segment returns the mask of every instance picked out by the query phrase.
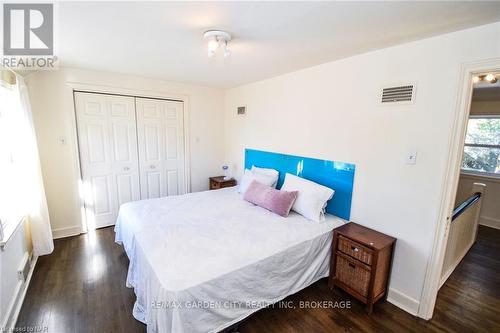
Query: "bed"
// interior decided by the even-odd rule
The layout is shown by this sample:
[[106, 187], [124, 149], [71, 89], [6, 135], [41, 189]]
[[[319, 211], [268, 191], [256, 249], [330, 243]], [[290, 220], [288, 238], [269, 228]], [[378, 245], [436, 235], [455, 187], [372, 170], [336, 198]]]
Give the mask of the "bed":
[[218, 332], [242, 320], [257, 311], [301, 290], [318, 280], [328, 276], [331, 248], [332, 230], [346, 223], [344, 219], [328, 214], [325, 223], [314, 223], [293, 212], [286, 219], [244, 200], [234, 187], [219, 190], [194, 193], [178, 196], [132, 202], [121, 206], [115, 230], [117, 243], [122, 244], [130, 261], [126, 285], [134, 290], [137, 298], [133, 311], [134, 317], [147, 325], [147, 332]]

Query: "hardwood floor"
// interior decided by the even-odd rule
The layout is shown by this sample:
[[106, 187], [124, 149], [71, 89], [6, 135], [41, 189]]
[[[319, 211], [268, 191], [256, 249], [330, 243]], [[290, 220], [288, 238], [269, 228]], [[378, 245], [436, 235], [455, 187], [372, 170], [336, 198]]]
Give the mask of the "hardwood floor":
[[125, 282], [127, 274], [128, 260], [121, 247], [114, 243], [114, 232], [112, 228], [106, 228], [96, 231], [94, 236], [90, 234], [56, 240], [54, 253], [39, 258], [22, 308], [16, 325], [21, 328], [25, 326], [32, 327], [48, 328], [47, 332], [53, 333], [87, 332], [145, 332], [145, 326], [132, 317], [132, 308], [135, 301], [135, 296], [132, 290], [125, 287]]
[[[281, 305], [296, 307], [288, 308], [273, 307], [260, 311], [239, 325], [239, 333], [266, 332], [290, 333], [295, 332], [487, 332], [500, 332], [500, 230], [480, 227], [478, 241], [440, 291], [433, 320], [427, 322], [412, 316], [385, 301], [377, 304], [372, 315], [367, 315], [364, 306], [340, 290], [329, 291], [326, 278], [287, 299]], [[82, 235], [56, 241], [54, 254], [39, 258], [36, 268], [17, 322], [18, 330], [27, 327], [39, 327], [39, 331], [55, 333], [64, 332], [146, 332], [146, 327], [132, 317], [132, 309], [135, 298], [133, 291], [125, 287], [128, 261], [121, 247], [114, 243], [114, 233], [112, 227], [96, 231], [95, 235]], [[334, 302], [351, 301], [351, 309], [331, 309], [319, 308], [320, 303], [314, 303], [314, 308], [301, 307], [301, 302], [330, 301]]]

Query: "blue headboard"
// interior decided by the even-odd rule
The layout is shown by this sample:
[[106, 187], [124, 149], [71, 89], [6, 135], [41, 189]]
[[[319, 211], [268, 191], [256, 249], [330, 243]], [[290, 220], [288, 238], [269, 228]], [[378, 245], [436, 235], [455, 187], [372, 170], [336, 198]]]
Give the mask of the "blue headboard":
[[279, 171], [278, 190], [282, 186], [286, 173], [290, 173], [315, 182], [335, 190], [334, 196], [328, 203], [326, 209], [327, 213], [349, 220], [350, 216], [353, 187], [355, 168], [354, 164], [317, 159], [249, 149], [245, 149], [245, 168], [250, 170], [252, 166], [267, 168], [272, 168]]

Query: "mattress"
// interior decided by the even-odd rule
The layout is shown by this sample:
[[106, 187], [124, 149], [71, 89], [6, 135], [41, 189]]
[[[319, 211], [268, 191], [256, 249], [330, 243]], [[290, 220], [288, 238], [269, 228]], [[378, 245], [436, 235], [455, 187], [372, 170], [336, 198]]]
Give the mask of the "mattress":
[[328, 215], [324, 223], [314, 223], [293, 212], [286, 219], [243, 200], [234, 187], [219, 190], [194, 193], [178, 196], [132, 202], [121, 206], [115, 230], [117, 243], [122, 244], [130, 260], [126, 286], [134, 289], [137, 298], [133, 312], [135, 318], [147, 324], [147, 332], [173, 332], [177, 333], [216, 332], [228, 327], [255, 312], [305, 288], [319, 279], [328, 276], [331, 249], [332, 229], [346, 223], [342, 219]]

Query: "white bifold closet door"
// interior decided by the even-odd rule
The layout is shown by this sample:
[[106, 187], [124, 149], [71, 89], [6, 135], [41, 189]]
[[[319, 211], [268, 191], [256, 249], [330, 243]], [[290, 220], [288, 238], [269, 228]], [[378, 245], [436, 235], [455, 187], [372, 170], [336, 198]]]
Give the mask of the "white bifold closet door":
[[84, 200], [88, 229], [97, 228], [115, 224], [119, 207], [123, 203], [140, 199], [140, 189], [137, 144], [136, 119], [134, 97], [75, 92], [75, 98], [80, 158], [82, 175]]
[[186, 193], [184, 151], [183, 102], [83, 92], [75, 92], [75, 100], [79, 148], [83, 187], [84, 202], [88, 229], [98, 228], [115, 224], [120, 205], [126, 202]]
[[136, 98], [137, 126], [139, 154], [139, 160], [141, 199], [155, 198], [186, 193], [184, 161], [183, 102], [156, 99]]

